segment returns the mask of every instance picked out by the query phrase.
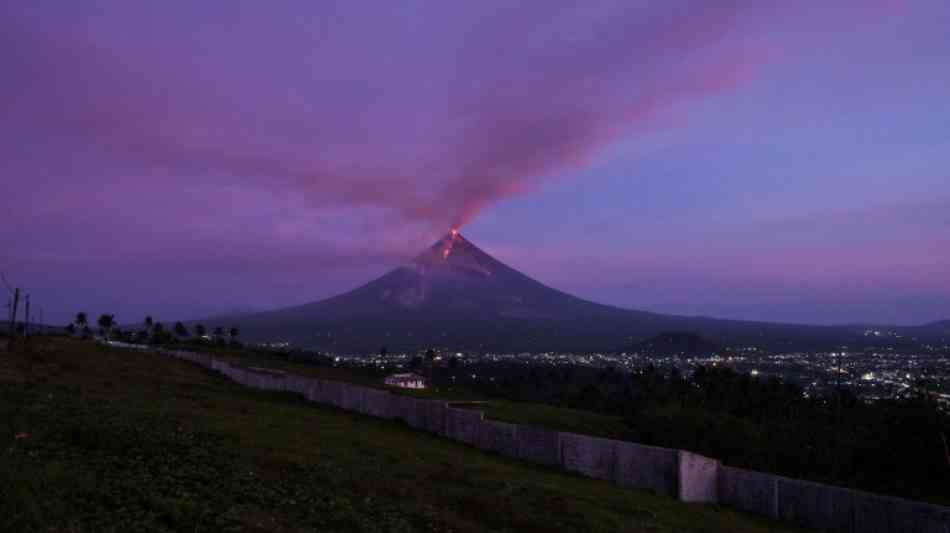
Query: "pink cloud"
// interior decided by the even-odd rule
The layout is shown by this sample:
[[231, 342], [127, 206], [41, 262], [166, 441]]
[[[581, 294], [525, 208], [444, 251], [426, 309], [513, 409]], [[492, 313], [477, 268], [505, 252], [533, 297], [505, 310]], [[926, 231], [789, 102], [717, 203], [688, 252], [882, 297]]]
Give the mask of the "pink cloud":
[[[757, 2], [735, 1], [711, 3], [677, 1], [660, 4], [611, 2], [581, 7], [538, 2], [512, 8], [448, 9], [425, 5], [388, 23], [357, 3], [338, 14], [310, 4], [294, 15], [318, 21], [331, 16], [354, 22], [337, 31], [330, 27], [316, 40], [310, 28], [287, 25], [279, 10], [257, 13], [256, 9], [217, 21], [183, 22], [180, 29], [166, 19], [187, 8], [175, 5], [142, 14], [107, 3], [95, 18], [79, 7], [73, 18], [51, 22], [55, 14], [29, 13], [7, 18], [3, 26], [9, 45], [2, 57], [14, 80], [1, 95], [22, 136], [38, 135], [89, 156], [87, 172], [120, 167], [180, 183], [227, 179], [298, 190], [314, 208], [343, 205], [382, 208], [401, 219], [439, 229], [465, 224], [494, 202], [534, 190], [545, 178], [585, 164], [620, 136], [649, 129], [680, 103], [730, 89], [746, 78], [765, 57], [743, 45], [744, 34], [762, 32], [756, 25], [765, 11]], [[42, 169], [49, 176], [63, 171], [58, 162]], [[23, 61], [22, 48], [33, 48], [35, 61]], [[247, 22], [261, 15], [260, 28]]]

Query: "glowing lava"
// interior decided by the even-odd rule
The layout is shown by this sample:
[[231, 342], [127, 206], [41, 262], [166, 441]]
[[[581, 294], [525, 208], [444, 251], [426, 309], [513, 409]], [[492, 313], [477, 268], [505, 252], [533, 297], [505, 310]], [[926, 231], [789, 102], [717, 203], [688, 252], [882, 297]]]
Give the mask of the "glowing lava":
[[442, 253], [442, 257], [445, 261], [451, 253], [455, 243], [459, 236], [459, 232], [457, 228], [454, 227], [449, 230], [450, 239], [446, 239], [444, 247]]

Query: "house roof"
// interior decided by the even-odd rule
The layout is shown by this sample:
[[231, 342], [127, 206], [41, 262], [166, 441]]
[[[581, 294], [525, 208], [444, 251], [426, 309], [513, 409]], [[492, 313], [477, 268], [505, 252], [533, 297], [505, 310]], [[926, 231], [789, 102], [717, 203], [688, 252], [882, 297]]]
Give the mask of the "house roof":
[[423, 380], [424, 378], [418, 374], [412, 373], [399, 373], [397, 374], [393, 374], [387, 377], [387, 379], [393, 379], [409, 381], [410, 380]]

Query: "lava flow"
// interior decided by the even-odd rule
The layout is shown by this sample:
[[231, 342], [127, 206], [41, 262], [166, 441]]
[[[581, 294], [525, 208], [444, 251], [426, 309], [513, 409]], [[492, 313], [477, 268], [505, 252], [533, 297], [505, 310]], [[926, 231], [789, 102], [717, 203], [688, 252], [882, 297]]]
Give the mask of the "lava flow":
[[445, 240], [445, 245], [442, 252], [442, 256], [443, 260], [447, 259], [450, 254], [459, 235], [458, 229], [453, 227], [450, 230], [449, 234], [450, 238]]

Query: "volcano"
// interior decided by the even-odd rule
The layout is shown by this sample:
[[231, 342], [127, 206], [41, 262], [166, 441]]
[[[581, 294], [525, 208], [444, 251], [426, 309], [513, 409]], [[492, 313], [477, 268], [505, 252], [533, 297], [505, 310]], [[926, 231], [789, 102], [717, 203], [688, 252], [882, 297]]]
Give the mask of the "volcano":
[[642, 341], [668, 331], [688, 331], [725, 346], [732, 342], [801, 349], [831, 346], [856, 338], [848, 328], [764, 323], [666, 315], [614, 307], [587, 301], [547, 286], [491, 257], [454, 229], [413, 260], [352, 291], [317, 302], [272, 311], [202, 321], [213, 326], [237, 326], [247, 341], [288, 341], [298, 346], [339, 353], [374, 353], [384, 346], [390, 351], [412, 351], [429, 348], [485, 352], [600, 351], [625, 351]]

